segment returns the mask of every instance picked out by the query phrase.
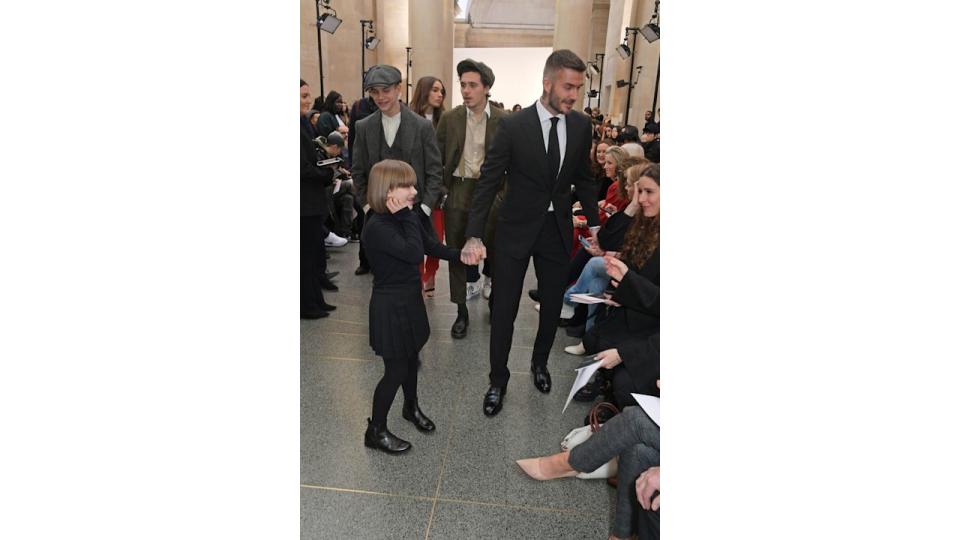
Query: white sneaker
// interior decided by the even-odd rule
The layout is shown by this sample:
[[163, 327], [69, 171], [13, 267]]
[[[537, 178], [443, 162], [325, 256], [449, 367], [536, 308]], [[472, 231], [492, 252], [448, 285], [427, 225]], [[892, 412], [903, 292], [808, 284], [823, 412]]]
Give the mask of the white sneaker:
[[574, 317], [575, 313], [575, 307], [571, 305], [564, 302], [561, 311], [560, 318], [565, 319], [570, 319]]
[[482, 295], [484, 299], [489, 299], [491, 294], [492, 288], [492, 280], [489, 276], [484, 276], [483, 280], [482, 291]]
[[482, 285], [480, 281], [475, 282], [468, 282], [466, 285], [466, 299], [469, 300], [476, 297], [480, 295], [482, 290]]
[[570, 354], [574, 355], [583, 356], [586, 352], [581, 342], [575, 345], [565, 347], [564, 351]]
[[344, 238], [337, 235], [331, 231], [324, 240], [325, 246], [332, 247], [341, 247], [347, 244], [348, 240]]

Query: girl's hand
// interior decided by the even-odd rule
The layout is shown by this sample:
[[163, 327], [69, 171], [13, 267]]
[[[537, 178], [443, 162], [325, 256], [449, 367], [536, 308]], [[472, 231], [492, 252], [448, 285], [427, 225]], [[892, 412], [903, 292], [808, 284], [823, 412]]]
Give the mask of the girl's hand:
[[631, 217], [635, 216], [641, 208], [639, 198], [641, 189], [637, 185], [634, 189], [634, 195], [624, 212]]
[[617, 281], [621, 281], [628, 270], [628, 268], [624, 262], [610, 255], [605, 255], [604, 258], [606, 272], [609, 276]]
[[600, 367], [610, 369], [621, 363], [622, 361], [621, 357], [616, 349], [608, 349], [597, 354], [593, 359], [601, 361]]
[[401, 210], [405, 208], [409, 208], [408, 204], [400, 201], [392, 197], [387, 197], [386, 205], [391, 214], [395, 214]]
[[597, 244], [595, 237], [584, 237], [588, 245], [585, 250], [592, 256], [599, 256], [603, 255], [603, 251]]

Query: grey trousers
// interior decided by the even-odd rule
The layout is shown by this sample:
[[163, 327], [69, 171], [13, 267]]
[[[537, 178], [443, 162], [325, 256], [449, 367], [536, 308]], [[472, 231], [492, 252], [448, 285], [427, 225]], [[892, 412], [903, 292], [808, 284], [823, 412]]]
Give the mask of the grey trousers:
[[637, 405], [626, 408], [605, 424], [585, 442], [572, 449], [569, 456], [569, 464], [577, 471], [586, 472], [595, 470], [614, 457], [619, 456], [617, 498], [614, 520], [610, 533], [623, 539], [636, 532], [640, 539], [659, 539], [659, 512], [644, 511], [636, 500], [635, 482], [641, 473], [652, 466], [659, 466], [659, 429]]

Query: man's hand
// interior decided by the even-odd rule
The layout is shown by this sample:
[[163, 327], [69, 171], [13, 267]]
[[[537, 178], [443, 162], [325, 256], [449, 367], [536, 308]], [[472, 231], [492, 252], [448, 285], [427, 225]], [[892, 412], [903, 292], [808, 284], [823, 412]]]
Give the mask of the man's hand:
[[637, 498], [643, 509], [656, 511], [660, 509], [659, 493], [651, 503], [650, 499], [655, 491], [659, 492], [660, 480], [660, 466], [650, 468], [645, 471], [637, 478], [635, 486]]
[[601, 361], [600, 367], [610, 369], [623, 362], [617, 350], [618, 349], [608, 349], [597, 354], [593, 359]]
[[464, 261], [468, 260], [476, 262], [464, 263], [472, 265], [479, 264], [479, 261], [486, 258], [486, 250], [482, 241], [478, 238], [469, 238], [466, 242], [461, 252], [461, 257]]
[[617, 281], [621, 281], [628, 270], [628, 268], [624, 262], [613, 256], [605, 255], [604, 258], [606, 272], [609, 276]]

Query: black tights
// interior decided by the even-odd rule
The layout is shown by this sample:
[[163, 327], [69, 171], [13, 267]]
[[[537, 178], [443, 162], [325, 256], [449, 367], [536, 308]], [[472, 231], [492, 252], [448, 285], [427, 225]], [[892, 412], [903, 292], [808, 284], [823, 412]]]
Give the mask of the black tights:
[[383, 358], [385, 369], [384, 375], [375, 389], [373, 403], [372, 424], [380, 426], [386, 426], [387, 416], [398, 389], [402, 386], [405, 402], [414, 402], [417, 398], [417, 370], [418, 359], [415, 355], [408, 358]]

